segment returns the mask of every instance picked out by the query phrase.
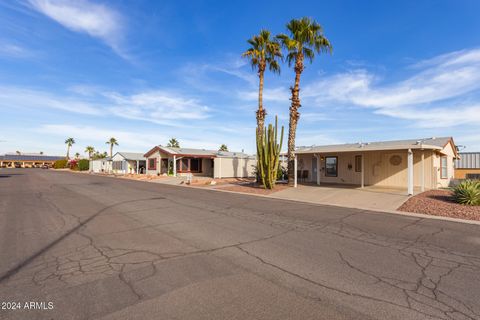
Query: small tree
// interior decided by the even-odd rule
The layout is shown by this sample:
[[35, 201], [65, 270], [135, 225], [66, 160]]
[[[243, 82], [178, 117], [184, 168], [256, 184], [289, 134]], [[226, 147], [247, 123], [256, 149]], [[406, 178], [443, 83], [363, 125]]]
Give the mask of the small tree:
[[275, 116], [275, 124], [274, 128], [270, 123], [262, 136], [259, 134], [258, 129], [256, 134], [257, 140], [257, 153], [258, 173], [265, 188], [272, 189], [274, 188], [277, 178], [277, 172], [279, 164], [279, 157], [283, 142], [284, 127], [281, 128], [280, 141], [281, 142], [277, 143], [277, 134], [278, 120]]
[[229, 152], [227, 151], [229, 151], [227, 146], [226, 144], [222, 144], [219, 149], [219, 151]]
[[167, 146], [168, 147], [176, 148], [180, 148], [180, 146], [179, 141], [175, 138], [171, 138], [168, 143]]
[[79, 159], [80, 155], [79, 151], [78, 153], [77, 151], [75, 154], [75, 159]]
[[21, 152], [20, 151], [16, 151], [17, 156], [18, 155], [21, 155]]

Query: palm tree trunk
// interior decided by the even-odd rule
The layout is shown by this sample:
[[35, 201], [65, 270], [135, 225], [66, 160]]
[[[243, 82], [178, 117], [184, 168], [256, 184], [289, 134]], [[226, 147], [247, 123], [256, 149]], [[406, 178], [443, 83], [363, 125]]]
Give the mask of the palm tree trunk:
[[257, 130], [260, 136], [263, 136], [264, 130], [264, 125], [266, 113], [265, 109], [263, 107], [263, 97], [264, 79], [264, 75], [265, 67], [260, 66], [258, 74], [259, 78], [259, 83], [258, 104], [258, 109], [256, 113], [257, 123]]
[[[262, 141], [264, 133], [264, 125], [266, 113], [265, 109], [263, 107], [263, 96], [264, 80], [265, 62], [259, 64], [258, 70], [259, 82], [258, 105], [258, 109], [256, 112], [257, 125], [257, 129], [258, 139]], [[257, 171], [257, 181], [259, 184], [263, 184], [263, 182], [260, 174]], [[260, 168], [259, 157], [257, 153], [257, 168]]]
[[112, 158], [113, 148], [113, 144], [111, 144], [110, 149], [110, 158]]
[[288, 148], [288, 185], [293, 186], [294, 184], [294, 172], [295, 146], [296, 130], [298, 122], [300, 115], [298, 110], [301, 106], [299, 93], [300, 89], [300, 78], [303, 71], [303, 54], [300, 53], [296, 58], [295, 67], [295, 80], [294, 87], [291, 88], [292, 96], [291, 101], [292, 101], [290, 109], [289, 125]]
[[69, 159], [69, 153], [70, 147], [71, 146], [67, 145], [67, 156], [66, 157], [68, 161]]

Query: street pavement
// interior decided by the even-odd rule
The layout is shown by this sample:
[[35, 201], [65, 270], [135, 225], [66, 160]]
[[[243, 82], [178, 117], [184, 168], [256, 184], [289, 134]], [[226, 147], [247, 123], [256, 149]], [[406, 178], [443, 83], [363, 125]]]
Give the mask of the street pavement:
[[0, 319], [276, 319], [480, 319], [480, 226], [476, 225], [283, 200], [75, 173], [36, 169], [0, 169]]

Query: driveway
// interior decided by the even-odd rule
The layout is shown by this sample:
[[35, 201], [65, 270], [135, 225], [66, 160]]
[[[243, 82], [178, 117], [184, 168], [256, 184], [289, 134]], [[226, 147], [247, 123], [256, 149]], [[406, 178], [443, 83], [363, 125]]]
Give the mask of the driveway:
[[[21, 302], [21, 310], [0, 310], [0, 319], [334, 319], [480, 319], [480, 226], [446, 221], [424, 219], [355, 209], [310, 204], [238, 194], [47, 170], [27, 169], [0, 170], [0, 301]], [[25, 310], [24, 302], [38, 302], [37, 310]]]
[[388, 188], [372, 187], [366, 187], [363, 189], [349, 186], [335, 185], [298, 185], [298, 188], [288, 188], [272, 194], [271, 197], [282, 199], [294, 200], [320, 204], [336, 205], [345, 207], [387, 211], [396, 211], [409, 197], [405, 194], [405, 190], [400, 190]]

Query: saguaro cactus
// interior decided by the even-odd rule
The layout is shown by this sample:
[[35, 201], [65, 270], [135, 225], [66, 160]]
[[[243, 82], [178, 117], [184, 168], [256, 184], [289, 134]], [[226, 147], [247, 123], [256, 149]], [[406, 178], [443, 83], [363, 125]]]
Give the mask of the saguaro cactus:
[[269, 124], [264, 133], [263, 136], [259, 136], [258, 129], [256, 134], [257, 148], [257, 166], [258, 174], [265, 188], [273, 189], [275, 185], [277, 177], [277, 172], [279, 164], [279, 157], [281, 150], [283, 141], [284, 127], [281, 128], [280, 141], [281, 142], [277, 143], [277, 132], [278, 120], [275, 116], [275, 126]]

